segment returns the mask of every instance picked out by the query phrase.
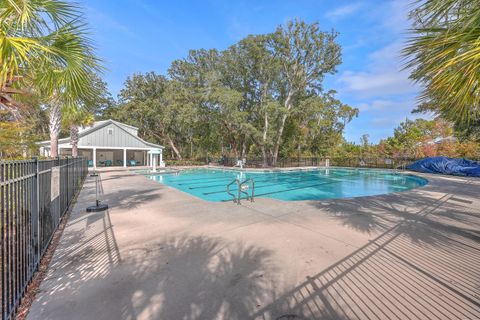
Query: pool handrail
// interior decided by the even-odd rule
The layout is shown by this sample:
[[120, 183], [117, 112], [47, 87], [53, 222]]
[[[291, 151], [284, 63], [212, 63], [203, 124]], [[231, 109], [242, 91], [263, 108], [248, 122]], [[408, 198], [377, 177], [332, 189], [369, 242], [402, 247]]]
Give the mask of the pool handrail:
[[237, 200], [236, 196], [230, 190], [230, 186], [235, 183], [236, 183], [238, 187], [239, 183], [241, 182], [237, 179], [235, 179], [229, 183], [226, 187], [226, 190], [229, 195], [233, 197], [233, 202], [239, 204], [240, 204], [240, 199]]
[[[233, 180], [226, 186], [226, 190], [229, 195], [233, 197], [233, 202], [238, 204], [239, 205], [241, 204], [240, 199], [241, 201], [241, 195], [242, 193], [246, 195], [246, 199], [250, 201], [250, 202], [254, 202], [254, 194], [255, 184], [254, 179], [250, 178], [248, 178], [241, 182], [238, 178]], [[252, 192], [251, 197], [248, 193], [248, 191], [244, 191], [244, 185], [250, 182]], [[232, 184], [237, 184], [237, 196], [229, 190]], [[248, 184], [247, 187], [248, 189]]]
[[[240, 197], [241, 193], [243, 193], [245, 194], [247, 198], [245, 199], [252, 201], [250, 202], [254, 202], [254, 185], [255, 187], [254, 179], [250, 178], [246, 178], [243, 182], [240, 182], [239, 187], [239, 194], [238, 201], [240, 201]], [[248, 192], [244, 191], [243, 189], [243, 185], [248, 182], [250, 182], [252, 187], [252, 194], [253, 195], [249, 196]], [[247, 186], [248, 188], [248, 185]]]

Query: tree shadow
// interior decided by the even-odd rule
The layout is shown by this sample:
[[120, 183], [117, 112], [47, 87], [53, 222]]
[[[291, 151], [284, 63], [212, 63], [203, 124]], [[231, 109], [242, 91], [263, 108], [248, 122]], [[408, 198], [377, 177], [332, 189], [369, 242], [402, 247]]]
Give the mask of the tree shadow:
[[131, 249], [130, 256], [125, 259], [125, 263], [133, 266], [130, 285], [131, 304], [125, 304], [120, 315], [122, 319], [141, 317], [159, 319], [248, 319], [253, 311], [267, 299], [268, 295], [275, 286], [276, 269], [270, 258], [272, 252], [254, 246], [237, 243], [228, 243], [221, 239], [198, 236], [192, 237], [185, 236], [167, 238], [146, 248]]
[[154, 243], [134, 244], [123, 248], [120, 255], [108, 211], [82, 214], [71, 221], [70, 229], [66, 231], [56, 252], [37, 302], [31, 310], [30, 319], [226, 319], [248, 319], [255, 310], [271, 301], [271, 292], [276, 291], [279, 284], [278, 270], [271, 258], [272, 251], [251, 245], [204, 236], [188, 236], [162, 237]]

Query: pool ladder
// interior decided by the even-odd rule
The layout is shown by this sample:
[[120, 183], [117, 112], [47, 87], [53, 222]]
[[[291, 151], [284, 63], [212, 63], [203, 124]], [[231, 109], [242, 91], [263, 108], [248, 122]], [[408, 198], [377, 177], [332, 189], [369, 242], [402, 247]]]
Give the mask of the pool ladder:
[[[226, 190], [229, 195], [233, 198], [233, 202], [238, 204], [238, 205], [242, 204], [240, 203], [241, 195], [242, 193], [246, 195], [246, 200], [248, 200], [252, 202], [254, 202], [254, 195], [255, 183], [253, 179], [249, 178], [241, 182], [239, 179], [235, 179], [226, 186]], [[230, 187], [235, 184], [238, 186], [237, 195], [231, 192]], [[248, 190], [251, 189], [251, 196], [249, 195]]]

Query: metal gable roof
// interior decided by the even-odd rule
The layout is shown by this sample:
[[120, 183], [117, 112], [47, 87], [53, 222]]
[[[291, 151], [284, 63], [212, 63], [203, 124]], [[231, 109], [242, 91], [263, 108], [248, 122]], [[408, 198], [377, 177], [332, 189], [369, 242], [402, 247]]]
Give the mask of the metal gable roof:
[[[125, 127], [137, 130], [139, 129], [135, 127], [128, 125], [110, 119], [108, 120], [100, 121], [95, 123], [91, 128], [88, 128], [79, 132], [79, 138], [84, 137], [109, 125], [112, 124], [119, 128], [123, 132], [131, 136], [149, 147], [155, 148], [159, 148], [163, 149], [163, 146], [148, 142], [126, 130]], [[70, 142], [70, 137], [66, 137], [68, 138], [59, 139], [58, 144], [65, 144]], [[47, 141], [43, 141], [36, 143], [43, 146], [50, 146], [50, 140], [45, 140]]]

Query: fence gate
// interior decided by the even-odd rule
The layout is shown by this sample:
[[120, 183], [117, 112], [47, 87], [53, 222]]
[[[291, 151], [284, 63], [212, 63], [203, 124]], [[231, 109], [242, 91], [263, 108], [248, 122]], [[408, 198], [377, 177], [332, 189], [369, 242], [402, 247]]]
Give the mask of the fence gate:
[[67, 211], [72, 200], [80, 189], [88, 172], [86, 159], [81, 157], [49, 160], [42, 160], [0, 161], [0, 221], [1, 237], [0, 241], [1, 311], [2, 320], [12, 319], [24, 293], [34, 274], [38, 269], [40, 260], [44, 254], [63, 216]]

